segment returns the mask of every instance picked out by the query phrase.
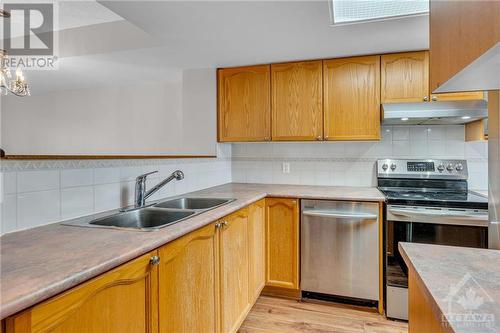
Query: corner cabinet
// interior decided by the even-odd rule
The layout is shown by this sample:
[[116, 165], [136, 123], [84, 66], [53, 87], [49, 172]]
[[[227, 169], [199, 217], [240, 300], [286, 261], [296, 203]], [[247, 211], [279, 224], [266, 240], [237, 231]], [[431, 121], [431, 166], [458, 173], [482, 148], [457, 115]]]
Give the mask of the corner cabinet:
[[268, 141], [271, 140], [271, 130], [270, 126], [271, 122], [270, 89], [270, 65], [260, 65], [258, 66], [253, 66], [223, 69], [218, 69], [218, 138], [220, 142]]
[[301, 141], [322, 140], [323, 134], [323, 104], [322, 71], [322, 60], [317, 61], [310, 61], [275, 64], [271, 64], [272, 100], [272, 141], [303, 140]]
[[157, 252], [153, 251], [91, 280], [60, 295], [43, 302], [6, 320], [6, 331], [10, 333], [64, 333], [68, 332], [77, 333], [141, 332], [158, 333], [158, 269], [156, 258]]
[[323, 65], [324, 99], [324, 140], [380, 140], [380, 56], [371, 56], [324, 60]]
[[256, 301], [265, 285], [265, 223], [265, 198], [249, 206], [248, 233], [249, 255], [249, 294], [250, 300], [254, 302]]
[[236, 332], [246, 316], [251, 307], [249, 291], [248, 232], [248, 209], [245, 208], [224, 218], [220, 223], [220, 308], [222, 332]]
[[266, 242], [267, 246], [266, 253], [266, 287], [277, 288], [284, 288], [290, 290], [299, 290], [299, 209], [298, 200], [294, 199], [280, 198], [266, 198]]
[[161, 259], [159, 267], [159, 311], [160, 315], [159, 326], [159, 332], [167, 333], [174, 332], [218, 332], [218, 258], [219, 252], [216, 226], [217, 224], [213, 223], [180, 238], [160, 248], [159, 253]]
[[391, 54], [386, 54], [381, 56], [381, 103], [421, 102], [434, 101], [456, 101], [484, 99], [483, 91], [450, 93], [431, 94], [429, 87], [429, 51], [418, 51], [416, 52], [410, 52]]

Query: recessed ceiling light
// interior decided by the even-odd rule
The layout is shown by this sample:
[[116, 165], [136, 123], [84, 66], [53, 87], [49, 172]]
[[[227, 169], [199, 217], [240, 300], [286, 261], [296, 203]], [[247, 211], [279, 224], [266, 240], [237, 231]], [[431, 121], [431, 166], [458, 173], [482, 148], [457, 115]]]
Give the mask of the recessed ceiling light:
[[461, 118], [464, 120], [470, 119], [472, 117], [468, 116], [462, 116]]
[[373, 0], [369, 1], [349, 0], [330, 0], [329, 2], [331, 21], [332, 25], [338, 25], [384, 20], [395, 18], [428, 14], [429, 10], [429, 0]]
[[409, 119], [410, 118], [404, 117], [400, 119], [403, 121], [408, 121]]

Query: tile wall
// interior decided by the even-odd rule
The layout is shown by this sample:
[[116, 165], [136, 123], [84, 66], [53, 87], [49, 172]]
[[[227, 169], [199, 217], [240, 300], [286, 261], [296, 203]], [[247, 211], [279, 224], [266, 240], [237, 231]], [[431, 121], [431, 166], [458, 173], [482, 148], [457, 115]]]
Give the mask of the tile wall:
[[185, 174], [184, 180], [171, 182], [149, 199], [154, 200], [231, 182], [231, 144], [219, 144], [217, 159], [133, 160], [24, 161], [1, 161], [3, 194], [1, 209], [1, 233], [28, 228], [125, 206], [133, 203], [135, 179], [138, 175], [155, 170], [160, 172], [148, 177], [150, 186], [155, 184], [175, 170], [180, 168]]
[[[446, 126], [390, 126], [382, 128], [382, 140], [378, 142], [309, 142], [251, 143], [233, 144], [232, 153], [232, 182], [302, 184], [307, 185], [376, 186], [375, 161], [380, 158], [446, 158], [467, 159], [469, 168], [469, 183], [471, 189], [486, 190], [488, 185], [487, 166], [487, 142], [464, 142], [464, 125], [448, 125]], [[289, 163], [289, 173], [283, 173], [283, 163]]]
[[[29, 228], [44, 224], [113, 209], [133, 203], [135, 176], [158, 169], [160, 173], [150, 176], [149, 185], [155, 184], [176, 169], [184, 170], [186, 176], [183, 181], [170, 183], [150, 199], [154, 200], [231, 182], [294, 184], [315, 185], [376, 186], [375, 161], [380, 158], [452, 158], [468, 160], [470, 189], [487, 190], [488, 183], [487, 166], [487, 142], [464, 142], [464, 126], [450, 126], [391, 126], [382, 128], [382, 140], [378, 142], [300, 142], [219, 144], [217, 159], [134, 160], [56, 161], [2, 161], [1, 168], [2, 174], [1, 233]], [[289, 173], [283, 172], [283, 163], [289, 163]]]

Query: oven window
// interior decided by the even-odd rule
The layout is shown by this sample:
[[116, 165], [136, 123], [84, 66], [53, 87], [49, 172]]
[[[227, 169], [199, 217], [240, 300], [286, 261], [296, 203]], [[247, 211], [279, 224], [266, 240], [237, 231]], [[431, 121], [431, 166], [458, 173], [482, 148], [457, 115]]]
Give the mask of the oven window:
[[408, 271], [399, 251], [398, 246], [398, 242], [409, 242], [466, 247], [487, 248], [487, 228], [479, 227], [444, 225], [425, 223], [401, 222], [387, 221], [386, 228], [386, 275], [387, 285], [401, 287], [407, 287], [408, 283], [407, 277]]

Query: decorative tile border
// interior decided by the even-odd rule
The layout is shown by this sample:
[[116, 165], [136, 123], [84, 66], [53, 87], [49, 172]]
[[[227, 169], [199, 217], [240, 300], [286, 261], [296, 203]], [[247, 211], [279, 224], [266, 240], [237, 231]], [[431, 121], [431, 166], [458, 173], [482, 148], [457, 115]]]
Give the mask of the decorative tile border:
[[231, 158], [227, 157], [218, 157], [216, 158], [198, 158], [160, 159], [131, 159], [101, 160], [0, 160], [0, 171], [5, 172], [19, 171], [38, 170], [69, 169], [102, 168], [117, 167], [140, 166], [181, 164], [191, 164], [212, 163], [216, 161], [231, 161]]

